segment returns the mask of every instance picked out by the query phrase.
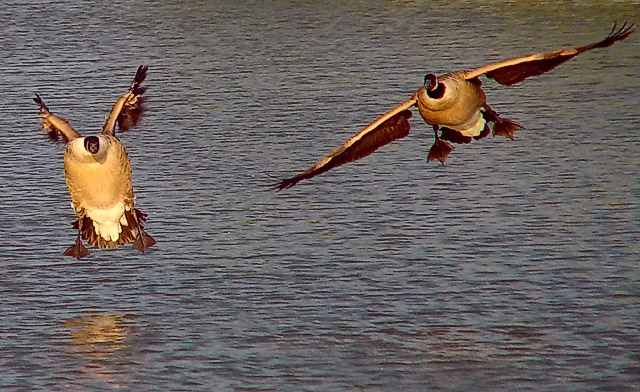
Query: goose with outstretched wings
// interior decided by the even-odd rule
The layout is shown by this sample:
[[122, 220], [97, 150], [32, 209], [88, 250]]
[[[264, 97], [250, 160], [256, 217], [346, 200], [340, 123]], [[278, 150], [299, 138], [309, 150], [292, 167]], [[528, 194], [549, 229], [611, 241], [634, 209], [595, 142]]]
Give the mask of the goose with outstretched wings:
[[571, 48], [545, 53], [537, 53], [488, 64], [470, 71], [458, 71], [439, 76], [430, 73], [425, 76], [423, 85], [407, 100], [381, 116], [358, 133], [337, 149], [323, 158], [310, 168], [293, 177], [281, 181], [273, 188], [280, 190], [292, 187], [302, 180], [311, 178], [343, 164], [354, 161], [369, 155], [384, 145], [408, 135], [410, 130], [411, 107], [417, 106], [420, 114], [425, 122], [434, 128], [435, 141], [429, 152], [427, 161], [438, 160], [443, 163], [454, 147], [448, 142], [466, 143], [483, 138], [491, 133], [513, 139], [514, 132], [523, 127], [516, 122], [503, 118], [488, 105], [479, 77], [483, 75], [494, 80], [503, 85], [512, 86], [530, 77], [540, 75], [547, 72], [580, 54], [593, 49], [607, 47], [628, 37], [634, 30], [634, 24], [625, 23], [620, 26], [616, 22], [608, 36], [601, 41], [577, 48]]

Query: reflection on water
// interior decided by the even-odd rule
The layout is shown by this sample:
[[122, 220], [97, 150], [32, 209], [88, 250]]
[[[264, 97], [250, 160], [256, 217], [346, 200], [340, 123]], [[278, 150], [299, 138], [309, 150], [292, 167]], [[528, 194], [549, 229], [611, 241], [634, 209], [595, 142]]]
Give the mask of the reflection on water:
[[[132, 330], [130, 323], [134, 317], [122, 314], [109, 315], [105, 314], [92, 314], [75, 317], [63, 323], [67, 327], [71, 336], [70, 350], [82, 358], [86, 363], [84, 369], [99, 380], [115, 388], [122, 387], [124, 380], [123, 379], [127, 373], [122, 371], [123, 366], [122, 362], [123, 358], [129, 365], [133, 363], [126, 360], [120, 351], [127, 348], [127, 339]], [[119, 369], [114, 369], [116, 364]]]

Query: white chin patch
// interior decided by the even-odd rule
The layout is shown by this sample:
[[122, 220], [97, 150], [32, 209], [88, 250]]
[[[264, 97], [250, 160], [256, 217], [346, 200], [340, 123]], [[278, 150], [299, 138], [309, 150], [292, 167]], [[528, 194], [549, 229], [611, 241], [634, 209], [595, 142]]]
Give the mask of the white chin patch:
[[87, 209], [86, 214], [93, 222], [94, 228], [97, 234], [104, 239], [116, 242], [119, 238], [122, 231], [122, 226], [127, 224], [125, 213], [126, 209], [124, 203], [121, 202], [108, 209]]

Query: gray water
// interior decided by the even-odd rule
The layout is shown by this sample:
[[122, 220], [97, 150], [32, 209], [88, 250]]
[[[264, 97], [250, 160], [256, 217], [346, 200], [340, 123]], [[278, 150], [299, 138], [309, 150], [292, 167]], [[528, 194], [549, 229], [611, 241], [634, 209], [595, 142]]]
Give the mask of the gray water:
[[[526, 126], [513, 141], [493, 137], [456, 148], [444, 166], [425, 162], [433, 133], [415, 113], [410, 135], [365, 158], [276, 194], [265, 186], [308, 167], [382, 113], [411, 96], [427, 72], [443, 73], [529, 53], [602, 40], [616, 19], [640, 22], [640, 6], [631, 2], [490, 2], [236, 1], [221, 2], [8, 2], [1, 9], [0, 179], [0, 391], [53, 390], [344, 391], [636, 391], [640, 383], [640, 32], [609, 48], [586, 53], [550, 73], [509, 88], [484, 80], [489, 102], [499, 113]], [[139, 64], [148, 64], [148, 113], [138, 128], [120, 137], [131, 152], [137, 206], [149, 214], [147, 230], [159, 243], [144, 255], [131, 249], [97, 250], [81, 262], [61, 255], [75, 237], [62, 165], [64, 146], [49, 144], [39, 126], [34, 91], [82, 133], [97, 132], [115, 99], [126, 90]]]

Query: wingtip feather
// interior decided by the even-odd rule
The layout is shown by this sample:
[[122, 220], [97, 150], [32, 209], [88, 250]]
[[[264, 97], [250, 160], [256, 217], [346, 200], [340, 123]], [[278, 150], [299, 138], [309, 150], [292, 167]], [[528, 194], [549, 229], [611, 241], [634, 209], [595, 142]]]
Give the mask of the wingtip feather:
[[298, 176], [290, 178], [286, 179], [285, 179], [281, 181], [280, 182], [270, 186], [270, 189], [275, 191], [278, 192], [288, 189], [296, 185], [303, 178], [298, 178]]
[[35, 94], [35, 98], [32, 98], [34, 102], [38, 104], [39, 105], [41, 110], [43, 109], [47, 111], [49, 111], [48, 107], [46, 105], [38, 93], [33, 93]]
[[130, 91], [135, 95], [141, 95], [146, 91], [146, 87], [139, 86], [146, 80], [147, 74], [149, 67], [144, 65], [140, 65], [137, 70], [136, 74], [132, 83], [130, 87]]

